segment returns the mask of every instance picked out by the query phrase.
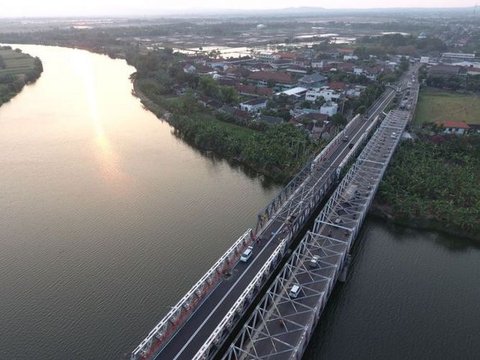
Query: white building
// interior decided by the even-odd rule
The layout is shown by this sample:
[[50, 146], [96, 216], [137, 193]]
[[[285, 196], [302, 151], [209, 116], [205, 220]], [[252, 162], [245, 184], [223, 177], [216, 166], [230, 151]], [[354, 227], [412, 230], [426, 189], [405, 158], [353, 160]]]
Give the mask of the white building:
[[276, 93], [277, 96], [283, 95], [296, 97], [297, 98], [303, 97], [306, 93], [308, 89], [304, 87], [296, 87], [291, 89], [285, 90], [281, 92]]
[[356, 75], [362, 75], [364, 71], [362, 68], [358, 67], [354, 67], [353, 69], [353, 73]]
[[475, 61], [475, 57], [476, 57], [474, 53], [443, 53], [441, 59], [442, 62], [447, 62], [447, 63], [463, 61]]
[[257, 113], [262, 109], [266, 108], [267, 104], [267, 99], [257, 98], [244, 102], [240, 103], [240, 109], [244, 111], [246, 111], [250, 113]]
[[312, 60], [311, 65], [312, 68], [321, 68], [319, 69], [323, 68], [324, 64], [324, 61], [322, 60]]
[[346, 91], [346, 95], [350, 97], [359, 97], [361, 94], [366, 88], [366, 86], [359, 85], [355, 85], [355, 86], [350, 88]]
[[269, 52], [261, 52], [256, 54], [255, 53], [255, 58], [261, 61], [272, 62], [280, 59], [280, 56], [277, 54]]
[[426, 56], [422, 56], [420, 59], [420, 63], [423, 64], [428, 64], [430, 62], [430, 58]]
[[322, 97], [327, 101], [335, 100], [340, 98], [341, 94], [327, 86], [324, 87], [315, 89], [312, 89], [306, 92], [305, 99], [308, 101], [315, 102], [318, 98]]
[[330, 117], [334, 115], [338, 112], [338, 104], [330, 101], [328, 102], [326, 102], [320, 109], [320, 113], [323, 114], [330, 116]]

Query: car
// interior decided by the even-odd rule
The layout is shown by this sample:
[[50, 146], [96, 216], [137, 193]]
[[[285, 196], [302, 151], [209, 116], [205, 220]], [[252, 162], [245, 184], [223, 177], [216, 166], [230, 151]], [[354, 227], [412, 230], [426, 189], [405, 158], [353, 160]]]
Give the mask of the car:
[[252, 246], [248, 246], [247, 248], [242, 254], [240, 258], [240, 261], [245, 263], [249, 260], [253, 253], [253, 248]]
[[349, 136], [348, 135], [344, 135], [343, 140], [345, 142], [347, 142], [349, 140]]
[[342, 219], [339, 217], [335, 219], [334, 221], [335, 225], [336, 223], [337, 225], [342, 223]]
[[290, 298], [294, 298], [293, 299], [297, 298], [301, 291], [301, 286], [298, 284], [294, 284], [290, 290], [289, 294]]
[[393, 139], [396, 139], [398, 135], [396, 132], [392, 132], [391, 136], [389, 136]]
[[348, 145], [349, 149], [352, 149], [354, 147], [354, 143], [353, 142]]
[[313, 268], [318, 267], [318, 262], [320, 258], [319, 255], [314, 255], [311, 259], [309, 263], [309, 266]]

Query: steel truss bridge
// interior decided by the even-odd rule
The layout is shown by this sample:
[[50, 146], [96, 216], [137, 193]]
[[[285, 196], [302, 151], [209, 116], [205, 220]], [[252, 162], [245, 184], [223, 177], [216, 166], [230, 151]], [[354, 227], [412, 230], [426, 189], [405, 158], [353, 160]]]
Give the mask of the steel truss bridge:
[[[130, 355], [130, 360], [149, 359], [208, 359], [213, 357], [259, 293], [284, 258], [292, 241], [304, 227], [320, 203], [337, 183], [341, 172], [356, 156], [380, 122], [380, 116], [396, 95], [400, 87], [392, 87], [387, 89], [368, 111], [366, 116], [358, 115], [311, 161], [296, 176], [259, 215], [256, 230], [248, 229], [220, 258], [150, 332]], [[297, 334], [301, 327], [300, 319], [294, 320], [295, 316], [308, 317], [307, 308], [315, 309], [317, 319], [335, 282], [350, 247], [367, 211], [369, 202], [361, 206], [362, 199], [371, 199], [399, 139], [383, 139], [384, 144], [376, 140], [381, 134], [388, 135], [386, 131], [403, 133], [403, 113], [393, 112], [383, 123], [326, 206], [332, 212], [327, 217], [325, 208], [316, 220], [313, 232], [308, 232], [267, 293], [226, 355], [228, 359], [260, 359], [266, 338], [272, 345], [267, 354], [278, 353], [280, 357], [268, 357], [284, 359], [290, 349], [302, 349], [305, 344], [296, 344], [293, 340], [285, 341], [282, 336], [291, 339], [295, 325]], [[347, 180], [359, 184], [354, 197], [341, 206], [334, 201], [340, 201], [340, 189], [345, 190]], [[295, 301], [288, 300], [287, 289], [294, 280], [305, 286], [302, 295]], [[304, 263], [315, 253], [321, 256], [320, 267], [308, 272]], [[239, 262], [240, 255], [250, 245], [254, 245], [254, 254], [248, 264]], [[360, 182], [360, 173], [370, 177], [370, 189], [364, 190], [364, 182]], [[377, 179], [374, 175], [364, 173], [368, 164], [370, 169], [383, 168]], [[287, 308], [296, 310], [296, 315], [280, 312]], [[326, 289], [314, 284], [314, 278], [319, 284], [328, 285]], [[270, 321], [278, 321], [274, 332]], [[316, 321], [302, 327], [312, 329]], [[277, 341], [286, 342], [281, 351]], [[305, 333], [302, 342], [309, 342]], [[283, 328], [277, 327], [280, 318]], [[300, 354], [304, 350], [292, 350]]]
[[[232, 343], [223, 359], [227, 360], [278, 359], [300, 359], [338, 278], [346, 262], [347, 256], [361, 227], [380, 182], [410, 117], [410, 112], [397, 110], [389, 113], [318, 216], [313, 229], [306, 234], [294, 252], [247, 321], [240, 333]], [[302, 290], [296, 299], [288, 294], [294, 284], [300, 285]], [[312, 267], [311, 261], [315, 256], [318, 265]], [[196, 359], [205, 359], [205, 356], [197, 354]]]

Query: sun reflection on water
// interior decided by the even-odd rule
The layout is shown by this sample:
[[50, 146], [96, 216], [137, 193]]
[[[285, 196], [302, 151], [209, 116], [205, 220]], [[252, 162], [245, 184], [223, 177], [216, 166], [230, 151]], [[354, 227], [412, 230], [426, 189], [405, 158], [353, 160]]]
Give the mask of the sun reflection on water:
[[89, 117], [92, 123], [94, 136], [93, 139], [93, 154], [97, 162], [102, 177], [107, 184], [115, 187], [119, 190], [126, 190], [126, 186], [130, 179], [121, 168], [120, 159], [105, 130], [104, 120], [100, 112], [97, 100], [97, 89], [95, 69], [91, 55], [82, 51], [76, 51], [72, 59], [72, 63], [76, 73], [81, 77], [84, 87], [84, 92], [88, 109]]

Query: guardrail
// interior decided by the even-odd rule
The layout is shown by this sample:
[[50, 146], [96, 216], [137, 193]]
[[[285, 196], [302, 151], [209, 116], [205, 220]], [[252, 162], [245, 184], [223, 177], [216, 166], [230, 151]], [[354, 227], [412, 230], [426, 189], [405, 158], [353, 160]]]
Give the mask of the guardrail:
[[251, 235], [252, 229], [248, 229], [217, 261], [187, 293], [182, 298], [149, 333], [145, 339], [135, 348], [131, 355], [131, 360], [147, 358], [160, 349], [164, 343], [178, 331], [181, 326], [191, 315], [198, 304], [214, 286], [219, 278], [235, 264], [242, 252], [252, 241]]

